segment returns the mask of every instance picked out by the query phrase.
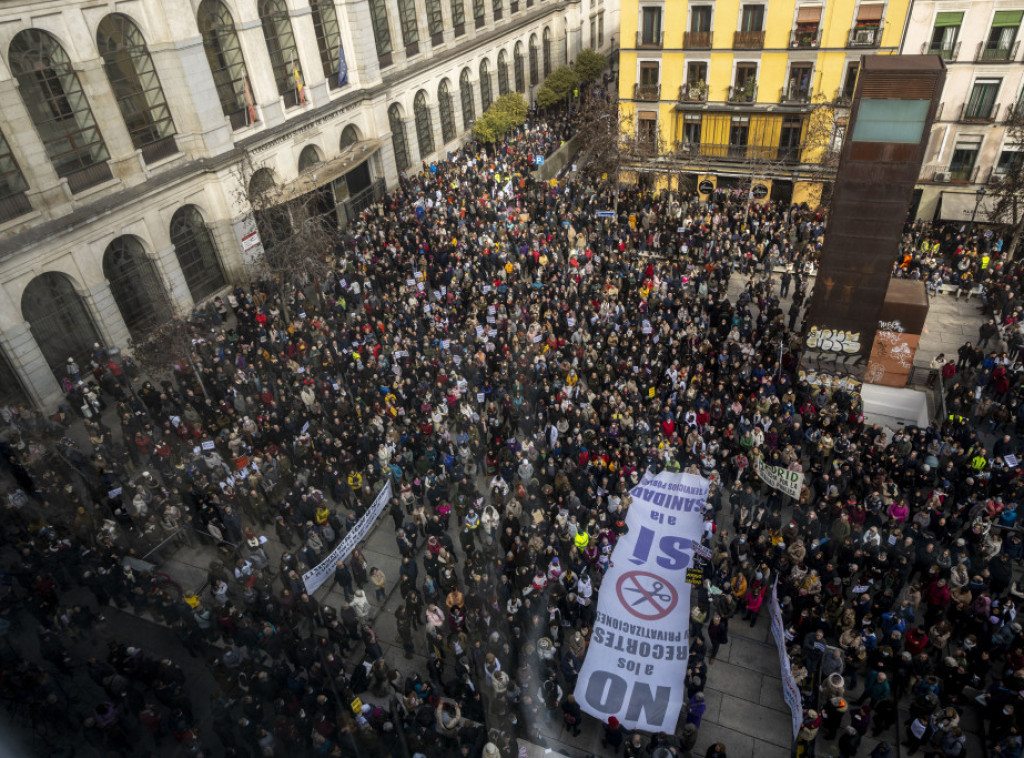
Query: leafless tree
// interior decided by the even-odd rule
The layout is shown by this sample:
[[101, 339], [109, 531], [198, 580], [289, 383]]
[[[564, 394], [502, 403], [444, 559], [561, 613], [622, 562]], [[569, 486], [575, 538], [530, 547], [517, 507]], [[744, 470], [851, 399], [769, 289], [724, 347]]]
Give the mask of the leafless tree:
[[1007, 120], [1007, 145], [1013, 153], [1013, 159], [991, 191], [996, 198], [993, 218], [1006, 226], [1011, 235], [1009, 245], [1005, 250], [1006, 260], [1013, 260], [1024, 235], [1024, 99], [1010, 109]]

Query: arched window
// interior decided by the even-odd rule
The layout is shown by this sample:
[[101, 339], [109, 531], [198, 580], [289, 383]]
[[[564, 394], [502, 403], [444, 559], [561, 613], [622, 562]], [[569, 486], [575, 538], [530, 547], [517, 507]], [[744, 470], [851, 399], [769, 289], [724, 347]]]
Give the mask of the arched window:
[[100, 338], [88, 311], [68, 277], [61, 273], [46, 272], [33, 279], [24, 290], [21, 303], [23, 317], [29, 324], [33, 337], [58, 381], [67, 376], [66, 369], [68, 357], [73, 358], [84, 374], [88, 366], [93, 344], [99, 342]]
[[67, 178], [72, 192], [79, 191], [111, 178], [106, 147], [78, 78], [64, 50], [54, 37], [39, 29], [27, 29], [16, 35], [10, 46], [9, 59], [12, 72], [17, 79], [21, 95], [58, 176]]
[[500, 50], [498, 57], [498, 87], [499, 97], [509, 93], [509, 78], [507, 56], [505, 50]]
[[530, 36], [529, 47], [529, 63], [530, 85], [535, 87], [539, 82], [539, 70], [538, 57], [537, 38], [535, 34]]
[[28, 404], [28, 398], [24, 384], [9, 362], [5, 353], [0, 350], [0, 406]]
[[301, 74], [298, 67], [296, 45], [291, 23], [284, 0], [262, 0], [259, 4], [259, 15], [279, 95], [284, 99], [285, 107], [290, 107], [305, 103]]
[[408, 151], [406, 131], [404, 122], [397, 104], [393, 104], [388, 111], [389, 124], [392, 135], [393, 148], [397, 171], [402, 172], [409, 168], [410, 162]]
[[198, 302], [211, 295], [226, 283], [220, 264], [215, 244], [200, 211], [194, 205], [187, 205], [177, 210], [170, 221], [170, 237], [181, 269], [194, 301]]
[[523, 47], [521, 42], [517, 42], [514, 49], [514, 68], [515, 86], [517, 92], [524, 93], [526, 91], [524, 65]]
[[341, 41], [340, 32], [334, 0], [310, 0], [311, 13], [324, 75], [328, 82], [329, 87], [333, 89], [342, 86], [341, 75], [339, 70], [341, 51]]
[[278, 197], [275, 191], [277, 184], [272, 172], [267, 168], [259, 168], [250, 178], [248, 188], [248, 199], [254, 210], [253, 214], [265, 252], [271, 250], [280, 242], [289, 239], [293, 233], [291, 219], [288, 208], [277, 201]]
[[464, 0], [451, 0], [451, 4], [452, 24], [454, 28], [455, 36], [459, 36], [464, 33], [465, 19], [465, 9]]
[[443, 141], [446, 143], [455, 139], [457, 130], [455, 121], [452, 98], [450, 93], [448, 80], [444, 79], [439, 86], [438, 91], [438, 103]]
[[414, 0], [397, 0], [402, 31], [403, 43], [407, 50], [407, 55], [414, 55], [418, 53], [418, 43], [419, 39], [416, 10]]
[[489, 63], [486, 58], [481, 62], [479, 71], [480, 77], [481, 108], [482, 112], [486, 112], [493, 101], [491, 82], [491, 76], [489, 72]]
[[136, 25], [125, 15], [116, 13], [105, 16], [97, 28], [97, 45], [104, 62], [105, 70], [135, 148], [140, 149], [145, 160], [151, 162], [176, 153], [177, 147], [173, 137], [175, 130], [162, 88], [145, 41]]
[[231, 15], [224, 4], [218, 0], [203, 0], [197, 12], [197, 24], [202, 36], [205, 53], [213, 77], [223, 114], [229, 118], [233, 129], [237, 129], [257, 121], [254, 97], [247, 74], [245, 62]]
[[393, 50], [389, 26], [389, 22], [385, 0], [370, 0], [370, 13], [375, 43], [381, 67], [392, 64], [391, 54]]
[[322, 162], [322, 158], [318, 149], [315, 145], [308, 145], [301, 151], [298, 162], [298, 170], [300, 173], [313, 166]]
[[131, 335], [135, 338], [141, 337], [159, 323], [157, 306], [163, 298], [164, 291], [151, 261], [146, 254], [140, 241], [135, 236], [125, 235], [115, 238], [107, 247], [103, 256], [103, 272], [110, 285], [112, 294]]
[[434, 151], [434, 141], [431, 117], [425, 93], [422, 89], [416, 95], [414, 99], [414, 113], [418, 145], [421, 160], [425, 160], [428, 155]]
[[350, 124], [343, 129], [340, 140], [339, 150], [343, 152], [345, 149], [359, 141], [359, 135], [356, 127]]
[[550, 75], [552, 69], [551, 64], [551, 36], [549, 27], [543, 28], [542, 41], [543, 74], [545, 78]]
[[25, 194], [28, 186], [23, 174], [2, 132], [0, 132], [0, 221], [11, 219], [30, 211], [32, 207]]
[[460, 76], [460, 90], [464, 129], [469, 130], [472, 126], [475, 116], [475, 109], [473, 89], [470, 78], [471, 77], [469, 69], [465, 67]]

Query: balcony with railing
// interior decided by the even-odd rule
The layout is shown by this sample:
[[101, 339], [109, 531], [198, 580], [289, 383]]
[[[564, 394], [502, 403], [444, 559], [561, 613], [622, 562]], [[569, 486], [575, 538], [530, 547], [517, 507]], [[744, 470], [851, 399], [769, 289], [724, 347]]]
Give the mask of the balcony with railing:
[[881, 28], [878, 26], [859, 26], [852, 29], [850, 33], [847, 47], [852, 48], [878, 48], [881, 38]]
[[662, 48], [663, 44], [664, 32], [646, 32], [641, 30], [636, 33], [636, 48]]
[[69, 188], [73, 194], [113, 179], [113, 175], [108, 162], [103, 161], [64, 175], [68, 182]]
[[708, 89], [707, 85], [702, 82], [691, 84], [684, 84], [680, 86], [679, 95], [679, 102], [684, 103], [707, 103]]
[[733, 45], [734, 49], [746, 49], [751, 50], [764, 48], [765, 35], [765, 31], [738, 31], [734, 32], [734, 41]]
[[728, 92], [728, 102], [737, 104], [750, 103], [756, 102], [757, 98], [757, 86], [752, 84], [746, 84], [742, 86], [730, 86]]
[[956, 61], [960, 49], [961, 43], [957, 42], [953, 47], [933, 47], [927, 42], [922, 44], [921, 50], [921, 54], [938, 55], [945, 61]]
[[975, 62], [1002, 62], [1016, 60], [1018, 50], [1021, 41], [1017, 40], [1012, 47], [999, 46], [990, 48], [984, 43], [979, 43], [975, 58]]
[[960, 114], [959, 121], [971, 123], [993, 123], [997, 121], [1000, 108], [998, 105], [985, 103], [973, 103], [969, 100], [962, 106]]
[[811, 95], [810, 88], [790, 87], [784, 87], [780, 89], [780, 103], [788, 105], [801, 105], [810, 103], [811, 99]]
[[683, 43], [684, 49], [697, 50], [704, 50], [712, 48], [712, 43], [713, 33], [710, 31], [695, 31], [691, 32], [684, 32]]
[[715, 159], [731, 161], [742, 160], [749, 160], [779, 162], [791, 165], [799, 163], [801, 147], [777, 146], [766, 146], [708, 142], [694, 143], [682, 141], [676, 144], [677, 156], [684, 159]]
[[0, 197], [0, 223], [28, 213], [32, 211], [32, 206], [24, 192], [16, 192], [5, 197]]
[[794, 49], [811, 49], [816, 48], [820, 45], [821, 31], [821, 27], [813, 29], [798, 29], [793, 31], [791, 37], [790, 47]]
[[656, 101], [660, 100], [660, 84], [652, 84], [636, 83], [634, 86], [634, 100], [643, 101]]

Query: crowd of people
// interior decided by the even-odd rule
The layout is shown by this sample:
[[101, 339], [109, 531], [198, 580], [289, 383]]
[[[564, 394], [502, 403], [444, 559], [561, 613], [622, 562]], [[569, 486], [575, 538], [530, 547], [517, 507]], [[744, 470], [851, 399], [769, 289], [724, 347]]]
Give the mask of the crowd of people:
[[[712, 553], [705, 584], [693, 595], [686, 711], [675, 734], [632, 734], [613, 717], [603, 723], [603, 746], [629, 757], [691, 754], [697, 742], [707, 684], [730, 624], [767, 625], [760, 612], [777, 580], [793, 667], [806, 706], [801, 741], [832, 745], [842, 755], [894, 756], [895, 725], [912, 748], [948, 758], [967, 755], [962, 720], [979, 718], [989, 754], [1018, 758], [1024, 702], [1024, 641], [1014, 605], [1024, 594], [1012, 575], [1024, 551], [1014, 526], [1020, 477], [1004, 456], [1017, 449], [1014, 431], [991, 451], [968, 418], [890, 433], [865, 422], [857, 395], [808, 381], [797, 371], [800, 317], [827, 220], [821, 211], [740, 197], [670, 195], [571, 175], [546, 183], [530, 176], [534, 155], [552, 153], [572, 131], [568, 117], [532, 118], [494, 149], [475, 144], [407, 178], [337, 237], [329, 281], [238, 287], [194, 319], [193, 355], [164, 380], [106, 379], [93, 394], [117, 411], [84, 420], [89, 444], [71, 442], [58, 422], [22, 409], [6, 409], [10, 432], [3, 455], [13, 479], [3, 529], [11, 551], [1, 619], [17, 626], [25, 609], [39, 629], [39, 656], [5, 655], [0, 686], [7, 702], [26, 709], [47, 738], [73, 725], [85, 744], [123, 755], [177, 743], [183, 755], [273, 756], [302, 755], [517, 756], [516, 737], [539, 743], [562, 727], [577, 736], [589, 721], [572, 694], [586, 651], [604, 571], [623, 528], [630, 490], [646, 470], [692, 470], [712, 481], [705, 539]], [[182, 667], [110, 632], [107, 655], [77, 662], [76, 643], [106, 627], [110, 604], [152, 615], [175, 630], [187, 653], [209, 659], [219, 685], [208, 707], [213, 729], [201, 732]], [[333, 580], [346, 599], [337, 609], [306, 593], [302, 579], [355, 525], [388, 480], [394, 494], [379, 528], [394, 529], [402, 569], [394, 586], [357, 551], [336, 565]], [[206, 586], [183, 592], [145, 564], [193, 539], [209, 542], [216, 554]], [[396, 639], [407, 657], [425, 653], [426, 667], [385, 660], [374, 613], [397, 590]], [[793, 499], [769, 488], [754, 473], [759, 461], [804, 472], [804, 491]], [[993, 288], [1012, 282], [994, 316], [1002, 319], [1017, 280], [1008, 270]], [[991, 383], [976, 383], [978, 398], [1009, 402]], [[96, 346], [96, 379], [112, 369], [105, 349]], [[93, 599], [69, 606], [67, 590], [87, 587]], [[705, 755], [724, 758], [728, 746], [715, 742]]]

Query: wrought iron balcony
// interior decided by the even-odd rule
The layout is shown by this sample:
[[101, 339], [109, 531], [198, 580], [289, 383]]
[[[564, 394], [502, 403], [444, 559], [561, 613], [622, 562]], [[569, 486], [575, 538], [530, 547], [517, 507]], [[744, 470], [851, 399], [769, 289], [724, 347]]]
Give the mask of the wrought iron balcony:
[[852, 48], [878, 48], [881, 37], [881, 29], [877, 26], [854, 27], [850, 33], [847, 47]]
[[765, 32], [763, 31], [738, 31], [734, 33], [734, 49], [764, 49]]
[[646, 33], [643, 31], [638, 31], [636, 35], [636, 48], [662, 48], [663, 44], [664, 32], [650, 33]]
[[791, 104], [805, 104], [810, 102], [811, 98], [811, 94], [809, 89], [783, 87], [780, 90], [780, 103]]
[[660, 84], [644, 84], [638, 83], [634, 85], [634, 100], [647, 101], [656, 101], [660, 100]]
[[708, 95], [708, 89], [707, 85], [698, 85], [684, 84], [680, 86], [679, 95], [679, 102], [706, 102]]
[[1015, 60], [1020, 43], [1018, 39], [1014, 44], [1012, 48], [1006, 47], [989, 48], [983, 43], [979, 44], [975, 58], [975, 62], [1001, 62]]
[[756, 85], [751, 87], [746, 85], [742, 87], [730, 86], [728, 93], [728, 101], [731, 103], [751, 103], [756, 102], [757, 96], [757, 89]]
[[684, 49], [711, 49], [713, 34], [711, 31], [696, 31], [694, 32], [684, 32], [683, 45]]
[[804, 30], [799, 29], [792, 32], [791, 38], [790, 47], [796, 49], [811, 49], [816, 48], [820, 45], [821, 29], [822, 28], [818, 27], [813, 30], [808, 29]]
[[943, 60], [950, 61], [954, 61], [957, 59], [961, 43], [957, 42], [954, 46], [939, 48], [933, 47], [927, 42], [922, 44], [921, 50], [921, 54], [939, 55]]

